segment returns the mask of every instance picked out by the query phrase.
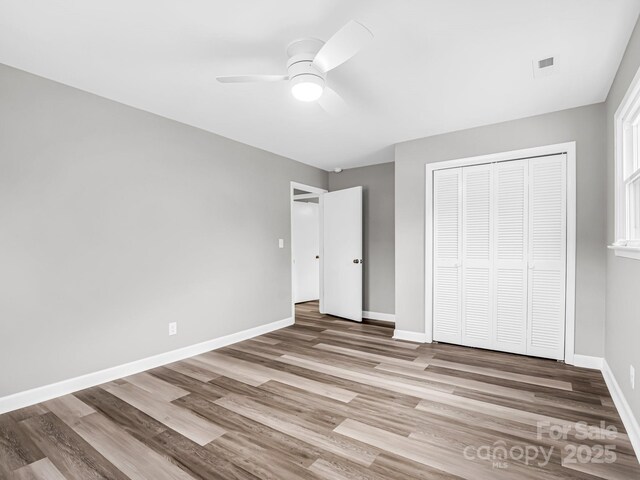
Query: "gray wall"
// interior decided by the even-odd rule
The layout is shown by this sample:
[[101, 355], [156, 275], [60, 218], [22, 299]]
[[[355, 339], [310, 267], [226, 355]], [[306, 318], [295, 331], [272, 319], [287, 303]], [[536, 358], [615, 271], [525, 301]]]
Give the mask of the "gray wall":
[[605, 162], [605, 141], [604, 104], [598, 104], [543, 115], [405, 142], [396, 146], [396, 328], [423, 333], [425, 329], [424, 285], [425, 164], [441, 161], [571, 141], [577, 141], [577, 240], [576, 305], [576, 354], [602, 356], [604, 351], [605, 277], [605, 227], [606, 207], [604, 178], [606, 173]]
[[363, 186], [363, 231], [364, 241], [363, 252], [365, 261], [364, 266], [364, 311], [393, 314], [395, 310], [394, 236], [394, 163], [389, 163], [343, 170], [340, 174], [329, 172], [329, 190], [333, 191], [358, 186]]
[[[637, 419], [640, 419], [640, 350], [637, 343], [640, 338], [640, 261], [616, 256], [610, 251], [607, 257], [606, 325], [605, 357]], [[640, 27], [637, 23], [606, 102], [607, 144], [607, 242], [612, 243], [614, 239], [614, 127], [613, 123], [614, 115], [640, 65]], [[629, 378], [629, 364], [635, 365], [636, 373], [636, 390], [631, 390]]]
[[[291, 312], [289, 181], [327, 188], [327, 172], [4, 66], [0, 66], [0, 381], [0, 396], [106, 368], [289, 317]], [[168, 337], [168, 322], [178, 321], [178, 335]], [[278, 238], [285, 238], [286, 249], [278, 249]]]

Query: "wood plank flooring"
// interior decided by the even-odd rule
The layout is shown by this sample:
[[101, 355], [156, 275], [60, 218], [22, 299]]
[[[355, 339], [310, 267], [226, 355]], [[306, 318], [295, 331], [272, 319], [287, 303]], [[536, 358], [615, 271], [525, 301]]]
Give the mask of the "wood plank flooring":
[[441, 344], [421, 345], [393, 340], [391, 328], [377, 322], [358, 324], [319, 314], [315, 301], [297, 306], [296, 325], [270, 334], [0, 416], [0, 479], [127, 479], [407, 479], [640, 479], [640, 466], [600, 373], [546, 360]]

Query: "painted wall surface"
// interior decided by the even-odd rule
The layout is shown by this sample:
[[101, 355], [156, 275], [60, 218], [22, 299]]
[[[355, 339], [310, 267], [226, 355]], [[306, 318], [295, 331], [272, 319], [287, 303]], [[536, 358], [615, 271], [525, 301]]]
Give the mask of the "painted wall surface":
[[605, 183], [605, 141], [604, 104], [598, 104], [405, 142], [396, 146], [395, 190], [396, 260], [396, 328], [416, 332], [425, 332], [425, 237], [425, 164], [430, 163], [573, 141], [577, 143], [577, 255], [576, 278], [576, 354], [602, 356], [604, 351], [605, 275], [606, 252], [605, 245], [606, 194]]
[[[327, 172], [32, 75], [0, 65], [0, 366], [0, 397], [291, 317], [290, 219], [290, 180], [327, 188]], [[168, 323], [178, 321], [178, 335], [168, 337]], [[278, 249], [278, 238], [285, 239], [285, 249]]]
[[[616, 256], [609, 250], [607, 257], [606, 322], [605, 326], [606, 330], [605, 357], [625, 396], [636, 418], [640, 419], [640, 353], [638, 345], [640, 338], [640, 261]], [[640, 65], [640, 25], [637, 23], [606, 102], [607, 148], [607, 240], [610, 245], [614, 239], [614, 115]], [[634, 365], [636, 372], [636, 390], [631, 389], [629, 374], [629, 365]]]
[[333, 191], [358, 186], [363, 186], [363, 221], [364, 289], [363, 307], [365, 311], [391, 314], [395, 313], [395, 264], [394, 254], [395, 250], [394, 203], [394, 165], [393, 162], [344, 170], [339, 174], [329, 172], [329, 190]]

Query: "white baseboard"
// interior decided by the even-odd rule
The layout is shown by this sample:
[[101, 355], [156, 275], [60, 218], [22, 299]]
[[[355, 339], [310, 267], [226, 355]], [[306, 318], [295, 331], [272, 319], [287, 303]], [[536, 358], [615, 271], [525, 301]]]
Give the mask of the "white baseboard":
[[294, 319], [291, 317], [228, 335], [135, 361], [44, 386], [13, 394], [0, 398], [0, 414], [15, 410], [101, 384], [197, 355], [283, 328], [294, 324]]
[[376, 312], [367, 311], [363, 311], [362, 316], [367, 319], [369, 319], [395, 323], [395, 315], [391, 314]]
[[603, 358], [599, 357], [576, 354], [574, 354], [572, 364], [575, 366], [585, 368], [601, 370], [603, 369]]
[[573, 358], [573, 365], [579, 367], [596, 369], [601, 371], [616, 408], [624, 425], [636, 455], [640, 460], [640, 426], [631, 409], [614, 375], [605, 359], [600, 357], [575, 354]]
[[427, 343], [427, 338], [426, 333], [417, 332], [401, 330], [395, 329], [393, 337], [394, 339], [407, 341], [419, 343]]
[[603, 363], [602, 373], [614, 403], [624, 425], [628, 436], [636, 455], [640, 460], [640, 426], [631, 409], [614, 375], [605, 359], [604, 358]]

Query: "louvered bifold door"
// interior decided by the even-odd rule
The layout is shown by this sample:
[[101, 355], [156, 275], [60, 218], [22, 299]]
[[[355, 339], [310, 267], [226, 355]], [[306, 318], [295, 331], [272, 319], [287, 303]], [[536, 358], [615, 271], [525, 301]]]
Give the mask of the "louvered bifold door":
[[492, 185], [492, 163], [462, 168], [462, 319], [462, 344], [471, 346], [493, 348], [492, 298], [493, 294], [492, 277], [492, 243], [493, 239], [492, 224], [492, 206], [493, 202]]
[[495, 294], [493, 299], [494, 311], [494, 341], [496, 350], [525, 354], [527, 346], [527, 220], [528, 203], [527, 198], [527, 160], [499, 162], [494, 167], [494, 262], [495, 266], [493, 284]]
[[461, 281], [460, 254], [461, 244], [460, 240], [461, 228], [461, 168], [435, 171], [433, 175], [434, 188], [433, 209], [433, 241], [434, 247], [433, 280], [433, 332], [434, 340], [455, 343], [461, 343]]
[[530, 159], [528, 163], [529, 190], [528, 281], [528, 313], [527, 354], [564, 360], [565, 313], [566, 247], [566, 154]]

